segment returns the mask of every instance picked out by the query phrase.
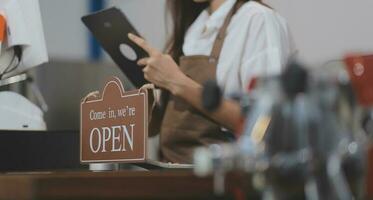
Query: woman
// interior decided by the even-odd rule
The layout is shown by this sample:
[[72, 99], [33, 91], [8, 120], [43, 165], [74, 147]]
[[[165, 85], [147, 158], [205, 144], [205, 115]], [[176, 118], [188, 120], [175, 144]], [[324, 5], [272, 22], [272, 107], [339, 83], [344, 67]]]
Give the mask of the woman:
[[[253, 77], [279, 74], [292, 53], [291, 40], [286, 23], [276, 12], [257, 1], [231, 0], [169, 0], [168, 4], [174, 21], [174, 32], [168, 46], [168, 54], [164, 54], [139, 37], [129, 33], [130, 39], [149, 53], [149, 57], [138, 60], [139, 66], [144, 66], [143, 71], [146, 79], [155, 85], [171, 93], [171, 95], [167, 104], [160, 132], [160, 144], [162, 160], [171, 162], [184, 163], [192, 163], [193, 148], [205, 145], [229, 141], [231, 137], [224, 130], [234, 130], [240, 120], [240, 108], [239, 103], [229, 99], [230, 94], [242, 93], [246, 92], [247, 85]], [[202, 84], [209, 79], [216, 79], [226, 98], [222, 103], [219, 109], [213, 112], [206, 111], [201, 105]]]

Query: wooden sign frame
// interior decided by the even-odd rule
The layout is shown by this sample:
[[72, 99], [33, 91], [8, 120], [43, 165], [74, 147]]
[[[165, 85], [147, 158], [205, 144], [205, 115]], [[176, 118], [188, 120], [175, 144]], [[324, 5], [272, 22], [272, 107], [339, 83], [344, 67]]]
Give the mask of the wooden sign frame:
[[113, 76], [105, 85], [101, 93], [95, 92], [88, 95], [81, 102], [80, 110], [81, 114], [80, 119], [80, 159], [81, 163], [142, 163], [147, 161], [148, 120], [148, 90], [138, 90], [125, 92], [123, 85], [119, 78]]

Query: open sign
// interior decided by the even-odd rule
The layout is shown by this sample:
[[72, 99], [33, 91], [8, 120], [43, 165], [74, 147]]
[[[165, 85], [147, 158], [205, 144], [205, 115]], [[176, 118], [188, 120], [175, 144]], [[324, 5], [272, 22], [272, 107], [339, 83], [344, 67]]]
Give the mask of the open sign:
[[130, 163], [142, 162], [146, 161], [146, 151], [148, 132], [148, 96], [147, 91], [142, 91], [136, 90], [125, 93], [123, 85], [118, 78], [114, 77], [108, 81], [100, 94], [89, 95], [81, 101], [81, 113], [80, 150], [82, 163], [117, 162]]

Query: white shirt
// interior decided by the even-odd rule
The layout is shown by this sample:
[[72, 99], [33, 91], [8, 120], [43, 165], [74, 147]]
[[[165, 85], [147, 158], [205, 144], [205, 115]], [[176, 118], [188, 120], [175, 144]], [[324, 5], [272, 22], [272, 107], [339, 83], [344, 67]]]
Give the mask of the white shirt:
[[[247, 85], [253, 77], [268, 76], [280, 74], [287, 62], [294, 52], [293, 44], [287, 24], [283, 18], [273, 10], [262, 5], [254, 1], [249, 1], [240, 8], [233, 17], [227, 29], [227, 33], [218, 63], [216, 75], [218, 83], [223, 90], [225, 97], [235, 94], [241, 94], [247, 91]], [[217, 10], [210, 15], [207, 10], [203, 11], [194, 22], [188, 30], [185, 37], [183, 48], [183, 52], [186, 56], [195, 55], [210, 55], [214, 41], [228, 13], [234, 5], [237, 0], [226, 0]]]

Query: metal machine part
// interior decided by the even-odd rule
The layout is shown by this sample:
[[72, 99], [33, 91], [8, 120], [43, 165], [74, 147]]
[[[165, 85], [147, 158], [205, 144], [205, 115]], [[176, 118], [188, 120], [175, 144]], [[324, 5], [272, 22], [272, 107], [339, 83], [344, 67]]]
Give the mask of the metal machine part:
[[[253, 183], [264, 193], [263, 198], [286, 199], [348, 199], [362, 197], [353, 185], [361, 183], [364, 169], [364, 145], [352, 122], [346, 125], [345, 111], [340, 110], [348, 108], [349, 115], [354, 113], [353, 103], [347, 99], [342, 89], [340, 82], [315, 76], [307, 77], [307, 71], [297, 64], [291, 64], [281, 77], [267, 77], [259, 80], [251, 99], [255, 99], [250, 105], [246, 118], [243, 134], [236, 144], [230, 145], [215, 145], [207, 149], [198, 149], [195, 154], [196, 173], [202, 176], [212, 172], [216, 180], [215, 188], [217, 194], [224, 192], [223, 184], [225, 172], [233, 170], [241, 170], [254, 174]], [[244, 100], [249, 98], [240, 98]]]
[[[41, 109], [35, 105], [28, 99], [13, 91], [4, 91], [0, 92], [1, 99], [0, 103], [1, 111], [0, 129], [11, 130], [46, 130], [43, 111], [47, 111], [47, 106], [40, 92], [36, 86], [27, 76], [27, 71], [39, 65], [48, 61], [46, 46], [45, 44], [39, 5], [39, 0], [33, 0], [23, 1], [17, 0], [6, 0], [0, 2], [0, 14], [3, 21], [1, 29], [4, 42], [0, 41], [1, 50], [0, 53], [0, 87], [3, 89], [12, 84], [28, 80], [30, 84], [35, 97], [41, 106]], [[19, 92], [25, 95], [24, 92]]]

